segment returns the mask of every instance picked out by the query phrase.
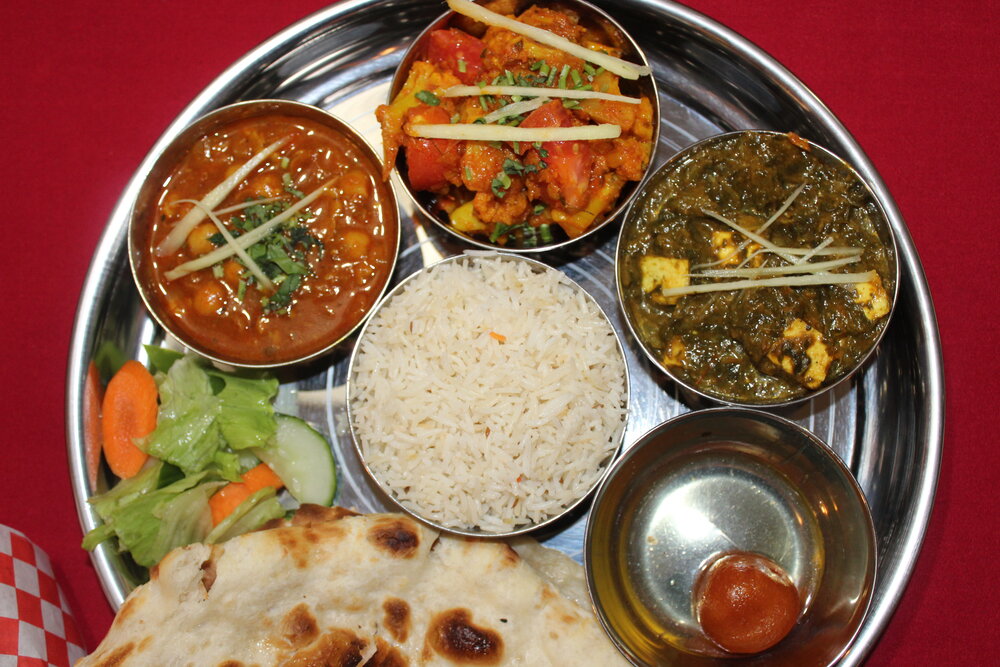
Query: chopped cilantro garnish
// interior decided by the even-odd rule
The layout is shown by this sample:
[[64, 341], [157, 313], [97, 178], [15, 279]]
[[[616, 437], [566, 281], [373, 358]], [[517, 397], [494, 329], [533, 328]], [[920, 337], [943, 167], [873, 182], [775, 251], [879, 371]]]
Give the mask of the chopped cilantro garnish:
[[269, 297], [262, 300], [265, 311], [274, 312], [284, 309], [290, 305], [292, 295], [301, 283], [301, 275], [297, 274], [292, 274], [283, 280], [274, 294]]
[[499, 198], [503, 198], [510, 187], [512, 183], [510, 176], [506, 172], [502, 171], [492, 180], [491, 189], [495, 196]]
[[435, 94], [425, 90], [421, 90], [414, 95], [420, 101], [431, 106], [437, 106], [440, 104], [440, 100]]
[[300, 199], [304, 197], [304, 193], [300, 190], [294, 187], [293, 181], [290, 173], [284, 172], [282, 175], [282, 183], [286, 192]]
[[550, 224], [541, 224], [538, 229], [541, 239], [545, 243], [551, 243], [554, 239]]

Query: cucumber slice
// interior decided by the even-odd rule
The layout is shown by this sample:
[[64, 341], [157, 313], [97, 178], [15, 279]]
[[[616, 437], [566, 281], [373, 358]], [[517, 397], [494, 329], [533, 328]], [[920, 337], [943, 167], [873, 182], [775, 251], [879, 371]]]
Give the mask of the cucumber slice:
[[254, 448], [254, 453], [275, 472], [285, 484], [288, 490], [300, 504], [309, 503], [328, 506], [332, 504], [337, 486], [335, 461], [329, 444], [323, 435], [299, 418], [276, 413], [277, 429], [274, 444], [265, 448]]

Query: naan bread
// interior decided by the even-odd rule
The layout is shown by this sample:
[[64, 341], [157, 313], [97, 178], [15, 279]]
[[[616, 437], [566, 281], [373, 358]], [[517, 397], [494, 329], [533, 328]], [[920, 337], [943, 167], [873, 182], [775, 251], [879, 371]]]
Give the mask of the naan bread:
[[[525, 558], [505, 543], [442, 536], [409, 517], [394, 514], [358, 515], [343, 509], [305, 506], [289, 521], [215, 545], [194, 544], [171, 551], [151, 573], [151, 581], [130, 593], [98, 651], [78, 662], [77, 667], [127, 665], [248, 667], [252, 665], [406, 667], [446, 665], [626, 665], [588, 608], [570, 600], [583, 592], [581, 568], [565, 557], [520, 541]], [[528, 561], [557, 576], [555, 585]]]

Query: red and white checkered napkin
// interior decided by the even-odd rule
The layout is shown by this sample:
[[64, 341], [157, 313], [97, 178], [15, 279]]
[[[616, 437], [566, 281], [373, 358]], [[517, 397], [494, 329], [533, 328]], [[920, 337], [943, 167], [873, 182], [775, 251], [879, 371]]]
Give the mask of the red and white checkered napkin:
[[68, 604], [57, 583], [47, 554], [16, 530], [0, 525], [0, 667], [44, 667], [48, 665], [68, 667], [85, 655], [77, 627]]

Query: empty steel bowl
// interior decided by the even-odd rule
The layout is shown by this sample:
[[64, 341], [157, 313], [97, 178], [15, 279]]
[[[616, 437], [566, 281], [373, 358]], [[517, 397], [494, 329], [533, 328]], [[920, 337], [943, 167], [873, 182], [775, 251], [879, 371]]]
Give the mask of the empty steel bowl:
[[[865, 617], [873, 590], [876, 567], [875, 533], [865, 497], [848, 469], [817, 437], [795, 424], [765, 412], [739, 408], [718, 408], [687, 413], [651, 429], [619, 458], [597, 491], [586, 529], [584, 558], [589, 588], [601, 622], [621, 651], [636, 665], [703, 665], [740, 663], [797, 666], [834, 664], [849, 648]], [[771, 649], [755, 655], [727, 654], [702, 631], [693, 600], [698, 576], [717, 556], [734, 551], [757, 553], [773, 560], [789, 575], [804, 607], [792, 631]]]
[[[146, 308], [159, 325], [186, 347], [209, 359], [232, 366], [247, 368], [278, 368], [306, 362], [327, 353], [357, 329], [388, 287], [398, 254], [399, 228], [397, 204], [391, 187], [378, 177], [381, 171], [380, 159], [368, 143], [345, 122], [317, 107], [294, 101], [273, 99], [246, 101], [224, 106], [205, 115], [177, 134], [158, 154], [147, 172], [131, 209], [128, 225], [128, 255], [133, 278]], [[377, 231], [384, 258], [375, 263], [381, 268], [365, 279], [360, 308], [347, 308], [339, 295], [349, 293], [347, 285], [337, 285], [332, 297], [329, 288], [323, 286], [325, 303], [322, 317], [309, 317], [314, 332], [304, 341], [301, 316], [278, 341], [272, 343], [249, 337], [256, 332], [251, 327], [237, 335], [229, 334], [224, 349], [213, 335], [195, 333], [196, 325], [184, 319], [194, 308], [185, 303], [175, 307], [154, 265], [158, 261], [153, 246], [154, 216], [158, 214], [161, 198], [176, 168], [198, 142], [217, 133], [234, 123], [263, 117], [279, 118], [289, 125], [310, 122], [310, 134], [319, 126], [337, 138], [338, 148], [349, 145], [357, 163], [361, 163], [370, 174], [371, 199], [376, 207], [365, 217], [368, 232]], [[221, 161], [226, 158], [226, 151], [216, 146], [211, 148]], [[328, 238], [328, 245], [320, 250], [324, 258], [333, 257]], [[208, 193], [219, 182], [206, 182], [200, 192]], [[222, 263], [215, 265], [216, 279], [222, 280]], [[360, 256], [335, 261], [359, 263], [364, 252]], [[302, 163], [304, 169], [319, 159], [310, 157]], [[246, 181], [258, 175], [263, 165], [248, 175]], [[218, 216], [227, 218], [234, 213], [220, 210]], [[308, 232], [310, 222], [302, 222], [301, 227]], [[289, 317], [294, 318], [297, 312], [293, 304]], [[338, 213], [339, 225], [348, 218]], [[243, 302], [238, 294], [231, 303]], [[320, 204], [325, 195], [311, 204]], [[371, 299], [365, 308], [363, 299]]]
[[[745, 130], [712, 136], [677, 153], [649, 178], [624, 219], [616, 251], [617, 294], [629, 329], [650, 361], [685, 389], [710, 400], [729, 405], [772, 408], [803, 402], [844, 382], [862, 367], [880, 343], [895, 309], [900, 279], [895, 236], [880, 201], [853, 167], [824, 148], [794, 135], [764, 130]], [[863, 269], [876, 268], [878, 281], [823, 285], [766, 285], [811, 278], [789, 270], [815, 261], [818, 273], [863, 275]], [[750, 289], [683, 295], [667, 294], [662, 288], [687, 287], [686, 280], [696, 289], [729, 282], [749, 284]], [[772, 235], [787, 245], [764, 246]], [[864, 252], [850, 264], [851, 257], [860, 247]], [[715, 270], [715, 276], [697, 274]]]
[[[447, 233], [467, 243], [485, 249], [516, 253], [530, 253], [547, 251], [579, 241], [592, 235], [618, 220], [638, 191], [642, 181], [629, 181], [623, 187], [613, 207], [597, 223], [592, 225], [580, 236], [569, 238], [556, 224], [552, 224], [554, 236], [551, 242], [541, 241], [534, 247], [517, 247], [490, 242], [488, 238], [477, 236], [460, 231], [450, 222], [447, 215], [435, 207], [436, 196], [431, 192], [415, 190], [410, 184], [407, 174], [405, 151], [401, 150], [396, 159], [395, 165], [403, 187], [421, 214]], [[615, 44], [622, 48], [622, 58], [636, 64], [645, 65], [649, 64], [640, 46], [608, 13], [583, 0], [546, 0], [542, 3], [519, 0], [517, 14], [534, 4], [569, 10], [579, 15], [581, 24], [602, 32]], [[425, 55], [432, 31], [459, 26], [468, 26], [470, 20], [450, 11], [441, 15], [418, 35], [407, 49], [391, 83], [388, 102], [393, 101], [404, 85], [413, 63]], [[620, 79], [622, 95], [647, 97], [652, 105], [652, 123], [651, 154], [643, 175], [648, 174], [653, 165], [653, 154], [657, 148], [660, 129], [659, 101], [654, 77], [650, 75], [632, 81]]]

